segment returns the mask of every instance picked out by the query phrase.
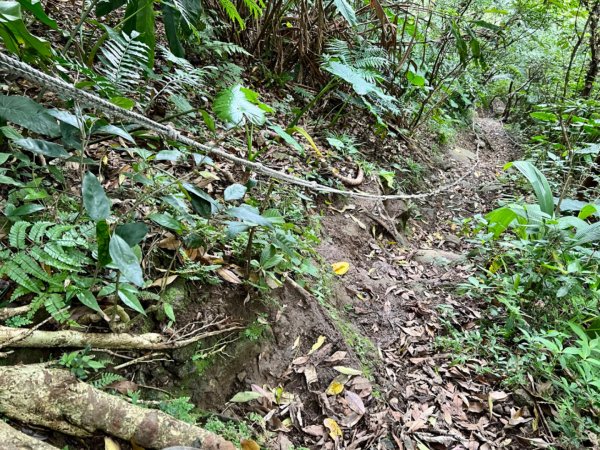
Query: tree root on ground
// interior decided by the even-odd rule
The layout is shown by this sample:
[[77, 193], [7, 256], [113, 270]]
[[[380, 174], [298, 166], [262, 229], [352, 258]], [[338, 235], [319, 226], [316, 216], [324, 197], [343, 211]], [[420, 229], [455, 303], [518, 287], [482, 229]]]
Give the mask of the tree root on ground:
[[44, 442], [20, 432], [1, 420], [0, 421], [0, 450], [57, 450], [56, 448]]
[[[44, 427], [77, 437], [88, 437], [95, 433], [103, 433], [125, 440], [134, 442], [138, 445], [150, 449], [161, 448], [178, 445], [193, 446], [208, 450], [235, 450], [234, 445], [211, 432], [178, 420], [160, 411], [142, 408], [117, 397], [101, 391], [75, 378], [69, 371], [46, 368], [41, 364], [4, 367], [0, 367], [0, 414], [25, 423]], [[47, 446], [21, 447], [34, 450], [53, 448]], [[5, 428], [0, 428], [0, 439], [3, 435]]]
[[[233, 325], [221, 328], [225, 324], [223, 320], [202, 327], [184, 336], [174, 336], [169, 338], [157, 333], [148, 333], [137, 335], [126, 333], [86, 333], [72, 330], [54, 331], [47, 331], [20, 329], [0, 326], [0, 348], [8, 347], [31, 348], [43, 348], [66, 347], [82, 348], [88, 346], [101, 349], [124, 350], [164, 350], [180, 348], [212, 336], [223, 334], [240, 329], [238, 325]], [[211, 331], [205, 331], [210, 326], [218, 328]]]

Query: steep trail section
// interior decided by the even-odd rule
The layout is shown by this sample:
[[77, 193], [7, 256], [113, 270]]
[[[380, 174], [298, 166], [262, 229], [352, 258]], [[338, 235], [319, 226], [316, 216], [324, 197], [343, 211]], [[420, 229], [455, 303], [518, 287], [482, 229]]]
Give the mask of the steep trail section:
[[[441, 353], [434, 341], [445, 334], [443, 311], [454, 310], [452, 325], [459, 329], [472, 329], [481, 315], [480, 305], [467, 303], [456, 294], [456, 286], [473, 274], [476, 269], [468, 258], [473, 248], [461, 235], [461, 220], [490, 211], [502, 196], [503, 186], [498, 177], [503, 165], [517, 157], [518, 147], [496, 119], [480, 118], [475, 121], [477, 133], [463, 132], [443, 157], [442, 168], [432, 175], [433, 182], [458, 176], [473, 165], [478, 144], [480, 162], [475, 171], [453, 190], [416, 205], [383, 204], [377, 211], [370, 205], [358, 202], [338, 204], [328, 210], [323, 222], [327, 237], [319, 249], [328, 262], [347, 261], [351, 268], [335, 288], [335, 309], [346, 311], [348, 319], [361, 335], [369, 339], [378, 353], [361, 354], [361, 347], [355, 350], [364, 361], [378, 357], [374, 375], [382, 401], [372, 402], [360, 432], [344, 433], [347, 448], [367, 448], [391, 437], [396, 441], [388, 447], [405, 449], [432, 448], [482, 450], [497, 448], [523, 448], [526, 441], [514, 436], [531, 434], [524, 424], [521, 430], [519, 424], [531, 422], [516, 416], [522, 412], [516, 408], [509, 393], [501, 392], [497, 387], [499, 380], [481, 376], [474, 371], [474, 360], [454, 364], [451, 354]], [[393, 228], [401, 222], [401, 214], [411, 213], [407, 228], [408, 240], [398, 243]], [[363, 441], [355, 446], [356, 435]]]

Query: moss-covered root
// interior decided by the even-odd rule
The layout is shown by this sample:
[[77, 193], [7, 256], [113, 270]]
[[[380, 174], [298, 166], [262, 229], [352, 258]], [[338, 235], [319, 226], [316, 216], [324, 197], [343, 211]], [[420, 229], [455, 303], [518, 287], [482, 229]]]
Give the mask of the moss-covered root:
[[18, 431], [1, 420], [0, 421], [0, 450], [57, 450], [57, 448]]
[[42, 365], [23, 365], [19, 366], [0, 367], [0, 413], [22, 422], [42, 426], [75, 436], [84, 437], [100, 432], [133, 442], [145, 448], [161, 448], [178, 445], [187, 445], [209, 450], [235, 450], [233, 444], [214, 434], [203, 429], [178, 420], [162, 412], [143, 408], [131, 404], [126, 401], [98, 390], [87, 384], [78, 380], [69, 372], [64, 370], [46, 368]]

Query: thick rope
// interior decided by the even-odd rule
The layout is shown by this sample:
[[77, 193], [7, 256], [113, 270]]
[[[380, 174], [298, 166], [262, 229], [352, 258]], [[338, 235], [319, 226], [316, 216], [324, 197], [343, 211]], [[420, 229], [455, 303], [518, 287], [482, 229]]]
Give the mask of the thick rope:
[[282, 181], [291, 184], [304, 187], [317, 192], [336, 194], [357, 198], [376, 200], [396, 200], [419, 199], [430, 197], [444, 192], [457, 185], [473, 172], [479, 161], [479, 144], [477, 144], [476, 160], [473, 166], [464, 174], [452, 183], [443, 185], [433, 190], [417, 194], [407, 194], [381, 195], [357, 191], [344, 191], [306, 180], [236, 156], [228, 153], [218, 148], [200, 143], [183, 135], [173, 127], [156, 122], [140, 114], [126, 110], [107, 101], [89, 92], [79, 89], [60, 79], [46, 74], [27, 64], [13, 58], [0, 51], [0, 66], [10, 73], [24, 78], [40, 86], [56, 93], [70, 97], [95, 109], [100, 110], [111, 117], [135, 123], [147, 129], [155, 132], [162, 137], [176, 141], [199, 150], [205, 153], [215, 155], [240, 166], [249, 168], [256, 172]]

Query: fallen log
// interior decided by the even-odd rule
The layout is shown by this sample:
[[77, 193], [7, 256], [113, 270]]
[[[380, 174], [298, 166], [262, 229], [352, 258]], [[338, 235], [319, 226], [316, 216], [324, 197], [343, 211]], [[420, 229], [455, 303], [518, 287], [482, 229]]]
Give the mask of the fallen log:
[[87, 346], [100, 349], [123, 350], [166, 350], [184, 347], [200, 340], [240, 329], [237, 325], [217, 330], [202, 332], [183, 339], [168, 338], [158, 333], [147, 333], [139, 335], [127, 333], [86, 333], [73, 330], [51, 331], [45, 331], [13, 328], [0, 326], [0, 349], [5, 347], [22, 348], [47, 348], [64, 347], [83, 348]]
[[0, 450], [57, 450], [57, 448], [23, 433], [15, 429], [0, 419]]
[[69, 371], [47, 368], [40, 364], [4, 367], [0, 367], [0, 414], [21, 422], [44, 427], [77, 437], [87, 437], [97, 433], [108, 434], [124, 440], [131, 441], [144, 448], [153, 449], [179, 445], [196, 447], [207, 450], [235, 450], [235, 445], [211, 432], [178, 420], [162, 412], [133, 405], [122, 399], [99, 390], [75, 378]]

